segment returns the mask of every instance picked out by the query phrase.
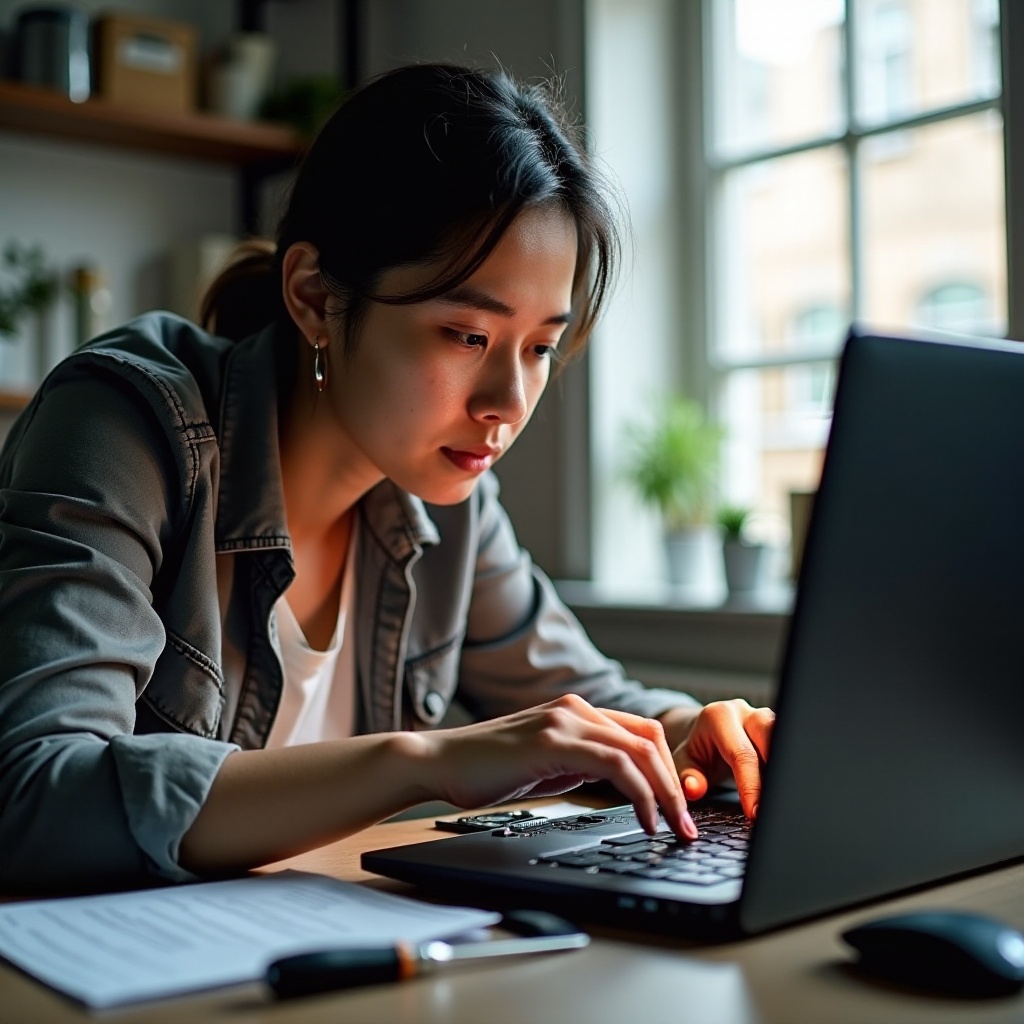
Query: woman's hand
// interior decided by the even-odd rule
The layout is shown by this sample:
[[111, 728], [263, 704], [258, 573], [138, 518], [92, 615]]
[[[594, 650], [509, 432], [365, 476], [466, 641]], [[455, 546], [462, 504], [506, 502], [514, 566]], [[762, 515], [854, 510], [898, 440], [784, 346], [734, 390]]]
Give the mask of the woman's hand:
[[548, 796], [566, 792], [585, 781], [608, 780], [634, 804], [641, 825], [651, 834], [657, 830], [659, 807], [670, 827], [680, 835], [695, 839], [697, 831], [687, 811], [683, 791], [662, 726], [658, 721], [616, 711], [597, 709], [577, 695], [569, 694], [540, 706], [489, 721], [418, 735], [426, 745], [426, 770], [431, 776], [428, 786], [439, 797], [461, 807], [479, 807], [529, 796]]
[[712, 702], [706, 705], [694, 719], [691, 711], [681, 715], [669, 711], [661, 720], [670, 739], [682, 732], [686, 737], [674, 747], [673, 759], [681, 778], [687, 800], [698, 800], [707, 793], [709, 786], [721, 782], [731, 775], [735, 778], [743, 811], [751, 819], [756, 817], [761, 791], [761, 764], [767, 760], [775, 714], [770, 708], [755, 708], [742, 699]]

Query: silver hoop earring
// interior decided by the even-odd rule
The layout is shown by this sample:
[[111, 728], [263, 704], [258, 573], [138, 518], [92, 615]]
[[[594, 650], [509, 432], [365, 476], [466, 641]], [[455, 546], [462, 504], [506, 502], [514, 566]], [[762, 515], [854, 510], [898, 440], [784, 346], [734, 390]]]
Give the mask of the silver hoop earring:
[[322, 392], [326, 389], [327, 381], [326, 348], [322, 349], [319, 344], [319, 336], [317, 335], [314, 342], [314, 350], [313, 373], [315, 387], [318, 392]]

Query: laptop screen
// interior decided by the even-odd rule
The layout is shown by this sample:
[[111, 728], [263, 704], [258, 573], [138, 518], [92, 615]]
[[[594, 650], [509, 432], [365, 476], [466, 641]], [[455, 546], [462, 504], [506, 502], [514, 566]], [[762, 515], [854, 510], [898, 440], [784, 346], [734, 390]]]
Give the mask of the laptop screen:
[[875, 336], [853, 330], [842, 358], [832, 430], [807, 541], [780, 684], [776, 730], [741, 905], [741, 925], [750, 932], [848, 904], [1024, 855], [1024, 347], [1012, 342], [944, 341]]

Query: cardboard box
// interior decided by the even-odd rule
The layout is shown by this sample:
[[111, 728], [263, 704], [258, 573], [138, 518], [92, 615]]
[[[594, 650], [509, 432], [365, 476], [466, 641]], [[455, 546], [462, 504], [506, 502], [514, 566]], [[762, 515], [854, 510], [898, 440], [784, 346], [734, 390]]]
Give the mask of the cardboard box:
[[98, 95], [111, 102], [172, 112], [189, 112], [195, 109], [198, 77], [197, 64], [197, 32], [192, 25], [164, 19], [125, 13], [111, 13], [100, 16], [94, 23], [93, 51]]

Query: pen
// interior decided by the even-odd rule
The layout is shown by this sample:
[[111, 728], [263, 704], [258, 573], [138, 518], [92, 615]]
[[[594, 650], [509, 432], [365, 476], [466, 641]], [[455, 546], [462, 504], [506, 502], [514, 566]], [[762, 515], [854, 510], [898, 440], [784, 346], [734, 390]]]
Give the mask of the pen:
[[[583, 948], [590, 943], [589, 936], [559, 918], [544, 913], [545, 931], [524, 937], [458, 944], [435, 940], [417, 944], [399, 943], [393, 946], [370, 948], [343, 948], [288, 956], [271, 963], [267, 970], [266, 981], [279, 1000], [354, 987], [408, 979], [433, 973], [447, 965], [507, 956]], [[510, 920], [510, 927], [522, 926], [522, 921]], [[518, 918], [522, 915], [508, 915], [508, 918]]]

